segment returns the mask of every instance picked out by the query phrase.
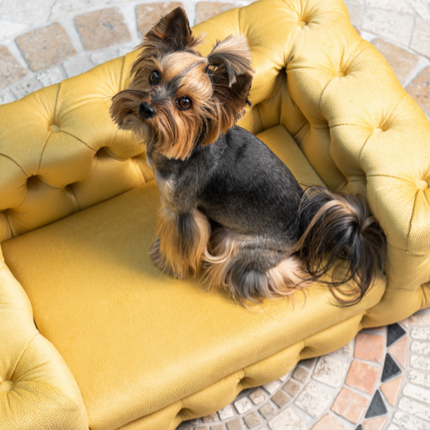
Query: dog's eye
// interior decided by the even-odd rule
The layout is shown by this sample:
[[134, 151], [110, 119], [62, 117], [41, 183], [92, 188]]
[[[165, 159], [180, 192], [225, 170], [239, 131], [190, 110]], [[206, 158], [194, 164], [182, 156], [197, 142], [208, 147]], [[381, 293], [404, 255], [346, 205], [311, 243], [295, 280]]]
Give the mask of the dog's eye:
[[177, 103], [179, 108], [184, 111], [190, 109], [190, 108], [192, 105], [192, 100], [187, 97], [183, 97], [179, 99], [178, 98]]
[[161, 74], [159, 71], [155, 70], [149, 75], [149, 83], [152, 85], [157, 85], [161, 80]]

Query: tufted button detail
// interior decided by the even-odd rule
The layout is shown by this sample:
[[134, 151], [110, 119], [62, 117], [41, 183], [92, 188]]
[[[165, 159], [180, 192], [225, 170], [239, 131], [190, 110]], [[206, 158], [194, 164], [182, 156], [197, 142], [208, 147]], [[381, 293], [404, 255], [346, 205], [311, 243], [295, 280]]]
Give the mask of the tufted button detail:
[[49, 131], [53, 132], [51, 133], [56, 133], [60, 131], [60, 127], [58, 125], [54, 124], [53, 124], [49, 127]]
[[341, 71], [337, 71], [335, 75], [337, 77], [345, 77], [346, 75], [346, 73]]
[[298, 26], [303, 27], [307, 25], [308, 23], [306, 21], [302, 20], [298, 22]]
[[417, 180], [416, 184], [418, 189], [423, 190], [429, 187], [429, 185], [427, 181], [423, 180]]
[[3, 392], [8, 392], [12, 391], [14, 387], [14, 383], [12, 381], [8, 380], [6, 381], [5, 381], [1, 384], [0, 389]]

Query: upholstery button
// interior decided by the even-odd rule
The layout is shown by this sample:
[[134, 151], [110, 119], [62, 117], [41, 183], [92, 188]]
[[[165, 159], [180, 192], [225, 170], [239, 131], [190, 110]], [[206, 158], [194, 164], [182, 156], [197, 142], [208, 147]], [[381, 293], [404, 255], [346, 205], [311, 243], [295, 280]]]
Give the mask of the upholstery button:
[[0, 390], [4, 392], [9, 392], [13, 389], [14, 385], [15, 384], [11, 381], [7, 380], [2, 383], [0, 387]]
[[338, 77], [345, 77], [346, 75], [346, 73], [341, 71], [337, 71], [339, 72], [336, 72], [335, 76]]
[[49, 128], [49, 131], [53, 132], [51, 133], [55, 133], [59, 132], [60, 128], [58, 125], [53, 124], [53, 126], [52, 124]]
[[429, 187], [429, 183], [428, 185], [427, 181], [423, 180], [417, 180], [416, 184], [418, 189], [423, 190]]
[[303, 27], [307, 25], [307, 22], [302, 20], [298, 22], [298, 26]]

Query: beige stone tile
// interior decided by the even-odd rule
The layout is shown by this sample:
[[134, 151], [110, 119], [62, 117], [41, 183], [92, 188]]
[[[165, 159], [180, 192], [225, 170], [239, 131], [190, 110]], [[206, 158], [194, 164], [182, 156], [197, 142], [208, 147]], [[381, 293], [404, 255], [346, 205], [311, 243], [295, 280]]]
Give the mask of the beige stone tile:
[[239, 414], [242, 414], [247, 411], [251, 409], [253, 406], [251, 402], [247, 397], [244, 397], [240, 399], [235, 401], [234, 404], [234, 405], [236, 409]]
[[0, 105], [12, 102], [16, 100], [16, 98], [10, 91], [6, 91], [2, 93], [0, 93]]
[[381, 385], [381, 390], [383, 393], [385, 397], [390, 404], [390, 405], [394, 406], [398, 396], [403, 379], [403, 377], [399, 377], [391, 381]]
[[51, 12], [50, 19], [51, 21], [70, 16], [72, 16], [78, 12], [82, 11], [83, 12], [87, 11], [91, 9], [102, 7], [107, 3], [106, 0], [56, 0]]
[[226, 423], [227, 427], [228, 430], [242, 430], [243, 428], [243, 427], [239, 419], [235, 419], [235, 420], [230, 421]]
[[283, 387], [282, 389], [292, 396], [294, 397], [297, 394], [300, 389], [300, 385], [299, 385], [295, 382], [291, 380], [289, 380]]
[[2, 0], [0, 6], [0, 17], [3, 19], [12, 21], [16, 23], [24, 23], [33, 26], [37, 24], [45, 22], [48, 18], [50, 13], [50, 10], [55, 0], [31, 0], [33, 1]]
[[281, 408], [287, 404], [289, 400], [289, 397], [282, 391], [278, 391], [277, 393], [272, 396], [272, 401], [280, 408]]
[[333, 387], [339, 387], [343, 383], [344, 377], [348, 368], [347, 363], [341, 361], [336, 359], [329, 356], [323, 356], [319, 358], [319, 359], [312, 376], [313, 379], [326, 384]]
[[[430, 67], [428, 67], [423, 71], [408, 85], [406, 89], [408, 92], [428, 115], [430, 115]], [[424, 336], [424, 338], [420, 337], [415, 337], [420, 340], [425, 340], [429, 337]], [[413, 334], [412, 332], [412, 337], [414, 337]]]
[[403, 13], [414, 14], [414, 9], [410, 6], [406, 0], [366, 0], [365, 3], [367, 7], [378, 8], [387, 10], [392, 11], [402, 12]]
[[195, 24], [197, 24], [219, 14], [237, 6], [233, 3], [219, 2], [212, 2], [202, 1], [197, 3], [196, 10], [196, 17]]
[[287, 430], [306, 430], [306, 426], [300, 419], [293, 409], [287, 408], [278, 415], [272, 419], [268, 423], [270, 430], [278, 430], [282, 429]]
[[430, 388], [430, 374], [421, 372], [416, 370], [409, 370], [408, 374], [410, 382], [420, 385], [425, 386]]
[[245, 424], [246, 424], [249, 429], [251, 429], [255, 427], [260, 424], [261, 424], [262, 421], [259, 415], [255, 412], [251, 412], [251, 413], [245, 416], [244, 417]]
[[403, 412], [397, 411], [393, 415], [392, 419], [393, 423], [400, 425], [402, 430], [428, 430], [429, 428], [427, 424], [425, 423], [420, 422], [414, 418], [409, 416]]
[[275, 407], [270, 403], [266, 403], [260, 408], [259, 409], [260, 414], [266, 419], [269, 419], [275, 415], [276, 411]]
[[0, 19], [0, 40], [3, 40], [26, 29], [29, 25], [19, 23], [11, 22], [6, 20]]
[[388, 348], [388, 351], [395, 360], [404, 368], [406, 367], [407, 351], [407, 336], [405, 336], [405, 337]]
[[12, 85], [11, 88], [12, 93], [19, 99], [37, 90], [42, 88], [42, 86], [40, 82], [34, 77], [27, 79], [18, 82]]
[[407, 0], [411, 7], [416, 11], [418, 15], [422, 18], [429, 24], [430, 24], [430, 5], [427, 0]]
[[429, 309], [425, 309], [416, 313], [409, 318], [411, 325], [414, 326], [418, 325], [419, 326], [430, 326], [430, 313]]
[[343, 387], [332, 406], [331, 410], [337, 414], [345, 418], [351, 422], [357, 424], [361, 418], [368, 404], [368, 400], [364, 397], [347, 388]]
[[136, 7], [137, 26], [140, 34], [142, 35], [146, 34], [159, 19], [163, 16], [167, 14], [174, 9], [184, 5], [180, 2], [166, 2], [162, 3], [157, 3], [141, 4]]
[[259, 404], [263, 403], [266, 398], [266, 397], [263, 391], [259, 388], [258, 388], [249, 395], [249, 397], [255, 405], [259, 405]]
[[354, 354], [354, 357], [359, 359], [371, 361], [381, 362], [384, 356], [384, 352], [385, 338], [381, 336], [363, 333], [359, 333], [356, 338]]
[[405, 44], [405, 41], [409, 41], [412, 33], [414, 22], [414, 16], [412, 15], [400, 12], [386, 10], [374, 8], [366, 8], [362, 21], [362, 29], [381, 36], [401, 44]]
[[51, 85], [61, 82], [64, 78], [60, 68], [58, 67], [53, 67], [49, 69], [48, 69], [38, 72], [35, 76], [37, 80], [41, 83], [41, 85], [45, 87]]
[[347, 428], [333, 415], [329, 413], [328, 413], [321, 418], [312, 428], [312, 430], [347, 430]]
[[328, 407], [333, 400], [333, 396], [319, 385], [309, 382], [297, 397], [294, 404], [304, 411], [309, 415], [314, 418], [319, 418], [327, 407]]
[[202, 418], [203, 422], [206, 423], [214, 422], [219, 421], [217, 413], [212, 413], [214, 414], [211, 414]]
[[219, 416], [221, 420], [224, 420], [230, 418], [234, 416], [234, 412], [231, 404], [229, 404], [222, 409], [218, 411]]
[[309, 374], [309, 371], [304, 368], [300, 366], [297, 366], [292, 375], [293, 378], [304, 383], [307, 378]]
[[76, 28], [80, 34], [83, 45], [87, 50], [96, 50], [108, 47], [116, 44], [129, 42], [131, 38], [129, 30], [125, 22], [124, 17], [117, 6], [111, 8], [103, 9], [98, 11], [92, 12], [75, 17]]
[[382, 430], [382, 429], [384, 425], [387, 420], [387, 417], [380, 417], [376, 418], [364, 421], [363, 426], [363, 430]]
[[424, 55], [430, 59], [430, 25], [425, 22], [424, 20], [417, 16], [412, 36], [410, 47], [412, 49], [418, 53]]
[[26, 33], [16, 38], [17, 44], [29, 66], [34, 71], [38, 71], [49, 67], [75, 55], [76, 51], [73, 46], [67, 34], [61, 24], [54, 23], [45, 27], [39, 28]]
[[381, 372], [381, 369], [358, 360], [354, 360], [351, 364], [346, 380], [345, 384], [352, 387], [369, 394], [373, 393], [376, 383]]
[[430, 422], [430, 408], [422, 403], [403, 397], [400, 401], [398, 406], [400, 410], [402, 410], [410, 414]]
[[380, 38], [376, 38], [371, 42], [386, 59], [395, 73], [401, 84], [404, 85], [411, 72], [419, 61], [420, 57], [400, 47], [389, 42], [385, 41]]
[[0, 81], [0, 91], [6, 88], [12, 84], [22, 79], [27, 75], [28, 71], [19, 64], [15, 58], [5, 46], [0, 45], [0, 74], [2, 78]]

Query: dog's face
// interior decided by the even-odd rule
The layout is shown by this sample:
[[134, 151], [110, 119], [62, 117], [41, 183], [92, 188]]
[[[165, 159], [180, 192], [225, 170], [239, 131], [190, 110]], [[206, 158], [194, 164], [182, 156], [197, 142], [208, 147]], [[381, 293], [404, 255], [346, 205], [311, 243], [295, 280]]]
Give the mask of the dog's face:
[[219, 136], [233, 126], [244, 113], [252, 80], [252, 73], [250, 53], [246, 38], [242, 36], [229, 37], [216, 45], [206, 58], [202, 57], [195, 48], [202, 40], [195, 38], [192, 34], [185, 11], [181, 8], [177, 8], [160, 20], [145, 36], [141, 45], [142, 51], [131, 69], [132, 80], [129, 88], [120, 92], [113, 97], [110, 113], [113, 119], [121, 129], [132, 130], [148, 147], [170, 158], [186, 159], [195, 147], [213, 143]]

